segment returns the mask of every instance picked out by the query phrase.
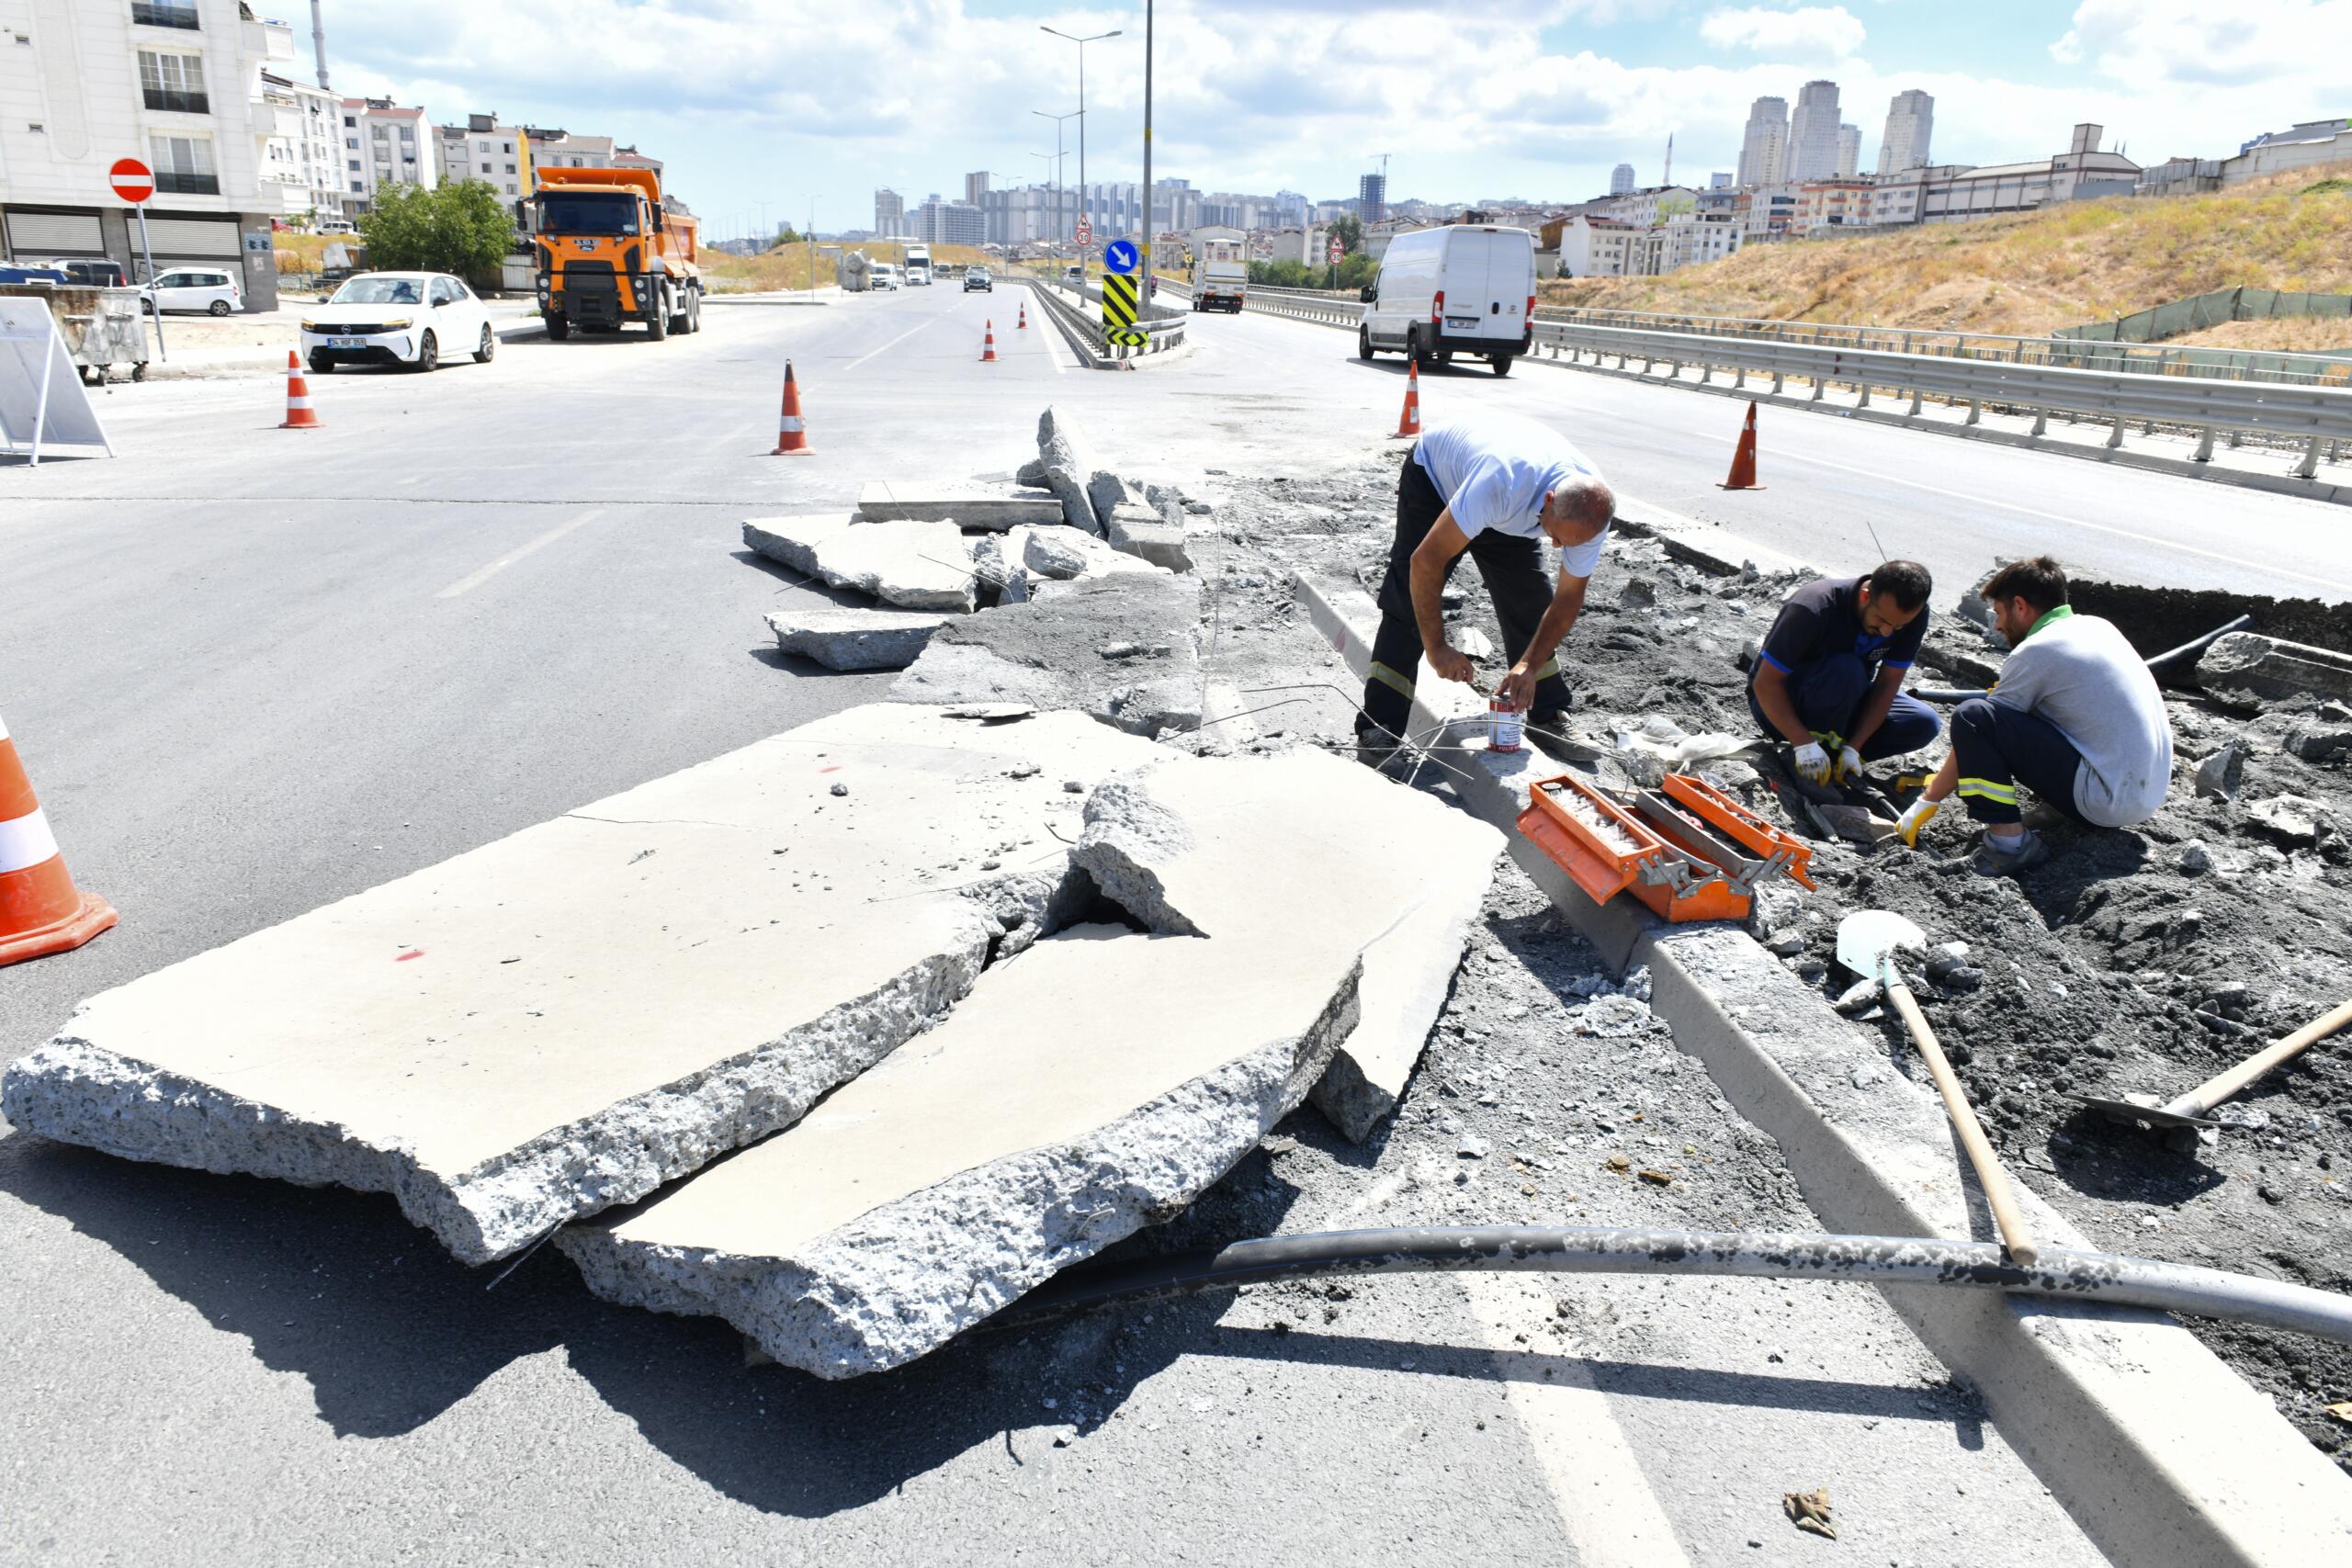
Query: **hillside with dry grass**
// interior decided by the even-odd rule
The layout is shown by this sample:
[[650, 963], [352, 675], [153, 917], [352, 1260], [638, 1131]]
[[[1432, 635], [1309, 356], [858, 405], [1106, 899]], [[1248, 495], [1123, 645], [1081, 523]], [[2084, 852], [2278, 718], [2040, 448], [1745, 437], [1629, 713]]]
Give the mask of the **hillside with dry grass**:
[[[1718, 262], [1657, 277], [1562, 279], [1544, 286], [1544, 303], [1610, 309], [2035, 334], [2109, 318], [2200, 293], [2240, 286], [2324, 293], [2352, 293], [2352, 183], [2300, 175], [2222, 193], [2186, 197], [2108, 199], [1962, 223], [1925, 225], [1870, 237], [1763, 243]], [[2338, 319], [2235, 322], [2176, 341], [2282, 348], [2345, 345], [2352, 328]]]
[[[701, 256], [710, 291], [717, 293], [786, 291], [810, 288], [811, 254], [808, 244], [797, 243], [747, 258], [708, 249]], [[977, 247], [944, 244], [929, 246], [935, 265], [989, 265], [992, 259]], [[814, 287], [835, 284], [837, 243], [820, 242], [814, 257]], [[849, 244], [846, 250], [863, 252], [875, 260], [897, 263], [900, 249], [896, 242], [865, 242]]]

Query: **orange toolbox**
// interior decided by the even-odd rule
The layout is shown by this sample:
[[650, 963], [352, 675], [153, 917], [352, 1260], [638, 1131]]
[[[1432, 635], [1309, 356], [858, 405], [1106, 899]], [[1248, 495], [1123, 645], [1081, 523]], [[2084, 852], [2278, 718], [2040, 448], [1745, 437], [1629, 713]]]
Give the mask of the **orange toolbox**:
[[1775, 828], [1697, 776], [1668, 773], [1658, 789], [1610, 790], [1567, 773], [1536, 782], [1517, 826], [1599, 904], [1628, 889], [1655, 913], [1671, 922], [1746, 919], [1758, 886], [1783, 873], [1810, 889], [1810, 846]]

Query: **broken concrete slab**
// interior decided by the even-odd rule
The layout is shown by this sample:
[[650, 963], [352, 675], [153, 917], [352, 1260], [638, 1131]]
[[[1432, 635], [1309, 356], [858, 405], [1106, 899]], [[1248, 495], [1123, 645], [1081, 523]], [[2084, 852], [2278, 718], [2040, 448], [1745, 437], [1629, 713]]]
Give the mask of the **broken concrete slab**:
[[883, 480], [868, 482], [861, 491], [858, 511], [861, 521], [952, 521], [964, 530], [1000, 532], [1014, 525], [1063, 523], [1064, 513], [1060, 502], [1049, 490], [1013, 491], [947, 480]]
[[1317, 750], [1298, 750], [1272, 757], [1173, 759], [1102, 784], [1086, 803], [1086, 829], [1073, 858], [1106, 895], [1152, 930], [1240, 942], [1285, 962], [1329, 948], [1363, 955], [1362, 1016], [1313, 1094], [1317, 1106], [1351, 1138], [1361, 1142], [1388, 1115], [1406, 1089], [1448, 989], [1506, 840], [1496, 829], [1424, 793], [1400, 787], [1359, 765]]
[[765, 618], [782, 651], [806, 657], [836, 671], [900, 670], [912, 663], [946, 616], [944, 613], [875, 610], [816, 606], [772, 612]]
[[2208, 695], [2225, 705], [2250, 712], [2304, 693], [2333, 699], [2352, 698], [2352, 654], [2250, 632], [2233, 632], [2214, 641], [2199, 658], [2196, 667], [2197, 681]]
[[969, 613], [976, 608], [977, 578], [971, 547], [955, 524], [941, 522], [861, 523], [847, 514], [745, 520], [744, 544], [757, 553], [841, 588], [852, 589], [910, 609]]
[[1048, 586], [1054, 592], [948, 622], [891, 688], [892, 700], [914, 703], [1025, 702], [1045, 709], [1071, 709], [1145, 738], [1197, 728], [1201, 717], [1201, 685], [1194, 636], [1199, 618], [1198, 581], [1144, 570]]
[[1146, 500], [1143, 494], [1131, 489], [1128, 481], [1109, 469], [1097, 469], [1089, 478], [1087, 487], [1089, 500], [1098, 523], [1105, 524], [1118, 506], [1128, 504], [1144, 505]]
[[1018, 547], [1020, 563], [1027, 569], [1033, 584], [1041, 581], [1079, 581], [1122, 572], [1161, 572], [1166, 569], [1121, 550], [1100, 537], [1061, 525], [1040, 528], [1026, 527], [1014, 530], [1005, 536], [1008, 547]]
[[1084, 435], [1069, 414], [1057, 406], [1048, 406], [1040, 416], [1037, 433], [1038, 466], [1034, 481], [1027, 468], [1021, 471], [1024, 482], [1041, 483], [1060, 500], [1065, 523], [1100, 536], [1104, 529], [1093, 508], [1087, 486], [1100, 468]]
[[392, 1193], [406, 1214], [469, 1264], [511, 1254], [563, 1224], [634, 1198], [798, 1118], [812, 1102], [933, 1022], [972, 985], [995, 949], [1060, 919], [1067, 840], [1078, 838], [1080, 802], [1061, 788], [1159, 755], [1153, 747], [1073, 715], [1040, 715], [998, 728], [950, 718], [933, 709], [886, 704], [851, 709], [609, 798], [99, 994], [47, 1045], [7, 1067], [0, 1107], [17, 1129], [130, 1158]]
[[1087, 924], [1048, 937], [988, 972], [945, 1021], [840, 1090], [799, 1124], [663, 1192], [633, 1212], [564, 1231], [557, 1240], [598, 1295], [665, 1312], [722, 1315], [776, 1359], [831, 1379], [902, 1366], [994, 1313], [1056, 1272], [1170, 1214], [1226, 1173], [1298, 1103], [1357, 1016], [1356, 964], [1328, 946], [1274, 964], [1250, 943], [1145, 935], [1122, 927]]
[[1106, 536], [1114, 547], [1176, 573], [1189, 571], [1193, 564], [1182, 525], [1168, 522], [1159, 512], [1142, 503], [1129, 502], [1119, 505], [1104, 516]]

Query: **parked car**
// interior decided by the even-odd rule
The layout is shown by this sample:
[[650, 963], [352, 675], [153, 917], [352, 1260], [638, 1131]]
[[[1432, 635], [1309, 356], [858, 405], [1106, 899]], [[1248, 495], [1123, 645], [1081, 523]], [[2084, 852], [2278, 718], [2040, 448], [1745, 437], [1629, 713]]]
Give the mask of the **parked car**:
[[203, 312], [220, 318], [243, 308], [242, 288], [235, 274], [227, 270], [198, 267], [180, 267], [164, 272], [142, 290], [142, 309], [149, 314], [164, 311]]
[[101, 258], [70, 258], [54, 260], [40, 265], [66, 275], [71, 283], [81, 287], [112, 288], [126, 287], [128, 282], [123, 266], [118, 262]]
[[893, 264], [878, 263], [872, 267], [868, 288], [876, 290], [898, 290], [900, 287], [900, 276]]
[[445, 355], [470, 353], [476, 361], [486, 363], [495, 355], [498, 341], [482, 301], [460, 280], [449, 275], [423, 272], [379, 272], [353, 276], [324, 304], [308, 310], [300, 322], [300, 347], [311, 371], [324, 374], [344, 364], [401, 365], [420, 372], [435, 369]]
[[1379, 350], [1400, 351], [1419, 364], [1449, 364], [1456, 352], [1487, 357], [1498, 376], [1509, 374], [1512, 359], [1530, 351], [1536, 292], [1533, 235], [1524, 230], [1490, 226], [1452, 225], [1396, 235], [1385, 254], [1374, 283], [1362, 292], [1366, 306], [1359, 331], [1358, 356], [1368, 360]]
[[993, 284], [992, 276], [988, 268], [977, 265], [967, 268], [964, 275], [963, 291], [992, 291]]

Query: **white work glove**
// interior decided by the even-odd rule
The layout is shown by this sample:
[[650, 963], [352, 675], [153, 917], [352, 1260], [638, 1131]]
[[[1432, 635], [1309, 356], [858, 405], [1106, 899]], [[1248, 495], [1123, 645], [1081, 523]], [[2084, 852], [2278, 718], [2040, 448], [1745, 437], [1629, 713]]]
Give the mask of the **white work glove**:
[[1794, 750], [1793, 762], [1796, 773], [1807, 782], [1816, 784], [1826, 784], [1830, 776], [1832, 764], [1828, 753], [1818, 741], [1809, 741]]
[[1941, 802], [1929, 800], [1923, 795], [1904, 811], [1897, 823], [1897, 831], [1906, 846], [1916, 847], [1920, 829], [1939, 811]]
[[1847, 746], [1840, 750], [1835, 768], [1835, 781], [1841, 785], [1849, 778], [1863, 773], [1865, 765], [1863, 758], [1852, 746]]

